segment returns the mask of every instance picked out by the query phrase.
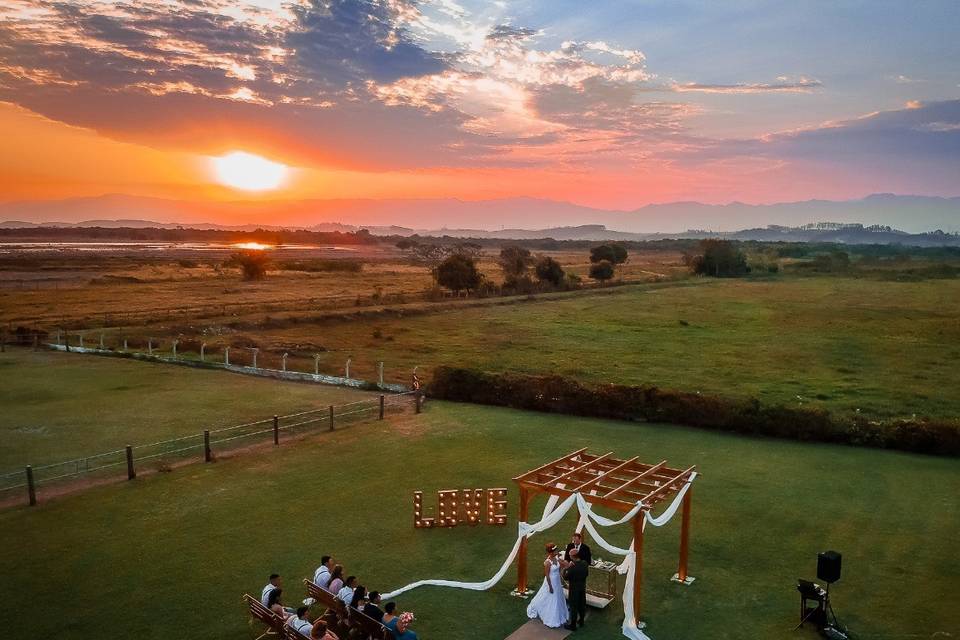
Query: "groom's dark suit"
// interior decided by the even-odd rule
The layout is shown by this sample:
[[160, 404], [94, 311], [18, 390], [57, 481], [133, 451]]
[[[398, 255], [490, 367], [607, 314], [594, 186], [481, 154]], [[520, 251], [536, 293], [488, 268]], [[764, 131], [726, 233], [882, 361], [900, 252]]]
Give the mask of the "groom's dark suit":
[[[590, 548], [586, 543], [581, 543], [578, 553], [579, 558], [585, 562], [588, 567], [589, 567], [592, 561], [592, 557]], [[564, 558], [568, 561], [570, 560], [570, 550], [576, 547], [573, 542], [567, 544]]]
[[579, 618], [579, 625], [583, 626], [586, 609], [586, 583], [588, 572], [588, 565], [579, 558], [563, 571], [568, 584], [568, 601], [569, 617], [568, 628], [576, 628]]

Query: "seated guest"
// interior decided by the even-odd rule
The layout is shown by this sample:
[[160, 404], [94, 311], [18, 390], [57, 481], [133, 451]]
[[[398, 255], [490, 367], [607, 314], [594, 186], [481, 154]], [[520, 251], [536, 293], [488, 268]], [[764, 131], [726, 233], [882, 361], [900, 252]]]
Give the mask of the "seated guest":
[[336, 595], [343, 586], [344, 585], [343, 576], [343, 568], [341, 564], [336, 564], [331, 573], [331, 578], [326, 589], [328, 591]]
[[335, 565], [331, 556], [326, 555], [321, 557], [321, 564], [317, 569], [313, 578], [313, 582], [320, 587], [326, 589], [329, 585], [332, 578], [332, 571]]
[[288, 618], [294, 615], [295, 611], [284, 607], [281, 600], [282, 594], [282, 588], [278, 587], [269, 592], [266, 607], [273, 612], [284, 618]]
[[380, 622], [385, 626], [392, 629], [391, 622], [395, 628], [395, 621], [397, 617], [394, 614], [396, 607], [396, 602], [388, 602], [384, 608], [385, 613]]
[[352, 597], [349, 603], [350, 607], [357, 610], [361, 610], [366, 602], [366, 588], [362, 585], [358, 585], [353, 592]]
[[356, 576], [348, 576], [343, 583], [343, 587], [338, 591], [335, 597], [345, 604], [349, 605], [352, 600], [356, 584]]
[[417, 635], [413, 631], [408, 629], [409, 624], [414, 620], [413, 614], [409, 612], [404, 612], [399, 616], [395, 616], [396, 602], [389, 602], [385, 607], [385, 614], [381, 623], [393, 633], [396, 640], [417, 640]]
[[268, 584], [263, 588], [261, 598], [261, 604], [265, 607], [269, 608], [268, 599], [269, 594], [274, 590], [281, 587], [282, 583], [281, 576], [275, 573], [270, 575]]
[[309, 635], [310, 638], [316, 640], [339, 640], [338, 636], [330, 630], [328, 630], [327, 623], [323, 620], [318, 619], [313, 625], [312, 629]]
[[381, 622], [385, 612], [378, 606], [381, 600], [381, 594], [377, 591], [371, 591], [369, 594], [367, 603], [363, 606], [363, 613], [369, 617], [379, 622]]
[[309, 611], [309, 606], [302, 606], [297, 609], [296, 614], [292, 616], [288, 619], [286, 624], [293, 628], [305, 637], [310, 637], [311, 632], [314, 625], [309, 619], [308, 613]]

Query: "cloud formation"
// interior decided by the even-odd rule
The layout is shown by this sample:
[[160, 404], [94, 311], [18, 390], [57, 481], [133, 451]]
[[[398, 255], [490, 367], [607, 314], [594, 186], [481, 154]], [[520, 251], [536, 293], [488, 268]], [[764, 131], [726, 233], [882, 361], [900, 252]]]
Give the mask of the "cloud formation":
[[692, 92], [734, 94], [775, 93], [808, 93], [823, 86], [819, 80], [803, 77], [793, 80], [782, 76], [772, 83], [747, 83], [725, 84], [710, 84], [689, 82], [685, 83], [673, 83], [670, 87], [674, 92]]
[[140, 0], [131, 3], [102, 0], [9, 0], [0, 6], [0, 99], [61, 122], [91, 129], [114, 139], [208, 154], [239, 147], [301, 165], [370, 171], [509, 167], [573, 173], [606, 172], [618, 180], [641, 173], [669, 175], [695, 167], [699, 179], [711, 170], [715, 184], [724, 184], [730, 175], [793, 163], [829, 165], [844, 162], [847, 170], [921, 173], [916, 167], [958, 169], [958, 121], [956, 102], [926, 103], [816, 127], [746, 139], [717, 139], [701, 126], [715, 93], [731, 96], [723, 101], [764, 101], [763, 95], [776, 94], [779, 100], [808, 100], [829, 90], [812, 73], [728, 82], [672, 78], [668, 71], [651, 69], [640, 43], [571, 38], [556, 27], [517, 23], [500, 4], [471, 12], [455, 0]]

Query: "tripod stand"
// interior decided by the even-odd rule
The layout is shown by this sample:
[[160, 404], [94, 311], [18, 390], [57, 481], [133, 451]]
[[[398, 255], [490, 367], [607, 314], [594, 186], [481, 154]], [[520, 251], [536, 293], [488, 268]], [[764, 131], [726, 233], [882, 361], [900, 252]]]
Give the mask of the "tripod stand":
[[835, 640], [845, 640], [850, 637], [848, 632], [839, 621], [833, 609], [829, 596], [829, 584], [828, 582], [825, 598], [825, 625], [822, 629], [822, 633], [828, 638]]

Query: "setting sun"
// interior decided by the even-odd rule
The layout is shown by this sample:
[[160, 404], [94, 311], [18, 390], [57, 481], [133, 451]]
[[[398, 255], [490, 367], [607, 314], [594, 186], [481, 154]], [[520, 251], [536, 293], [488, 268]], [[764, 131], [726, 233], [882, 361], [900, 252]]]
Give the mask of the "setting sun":
[[233, 188], [252, 191], [257, 191], [274, 189], [280, 186], [286, 178], [289, 170], [285, 165], [271, 161], [256, 155], [240, 151], [235, 151], [211, 160], [216, 178], [222, 184]]

